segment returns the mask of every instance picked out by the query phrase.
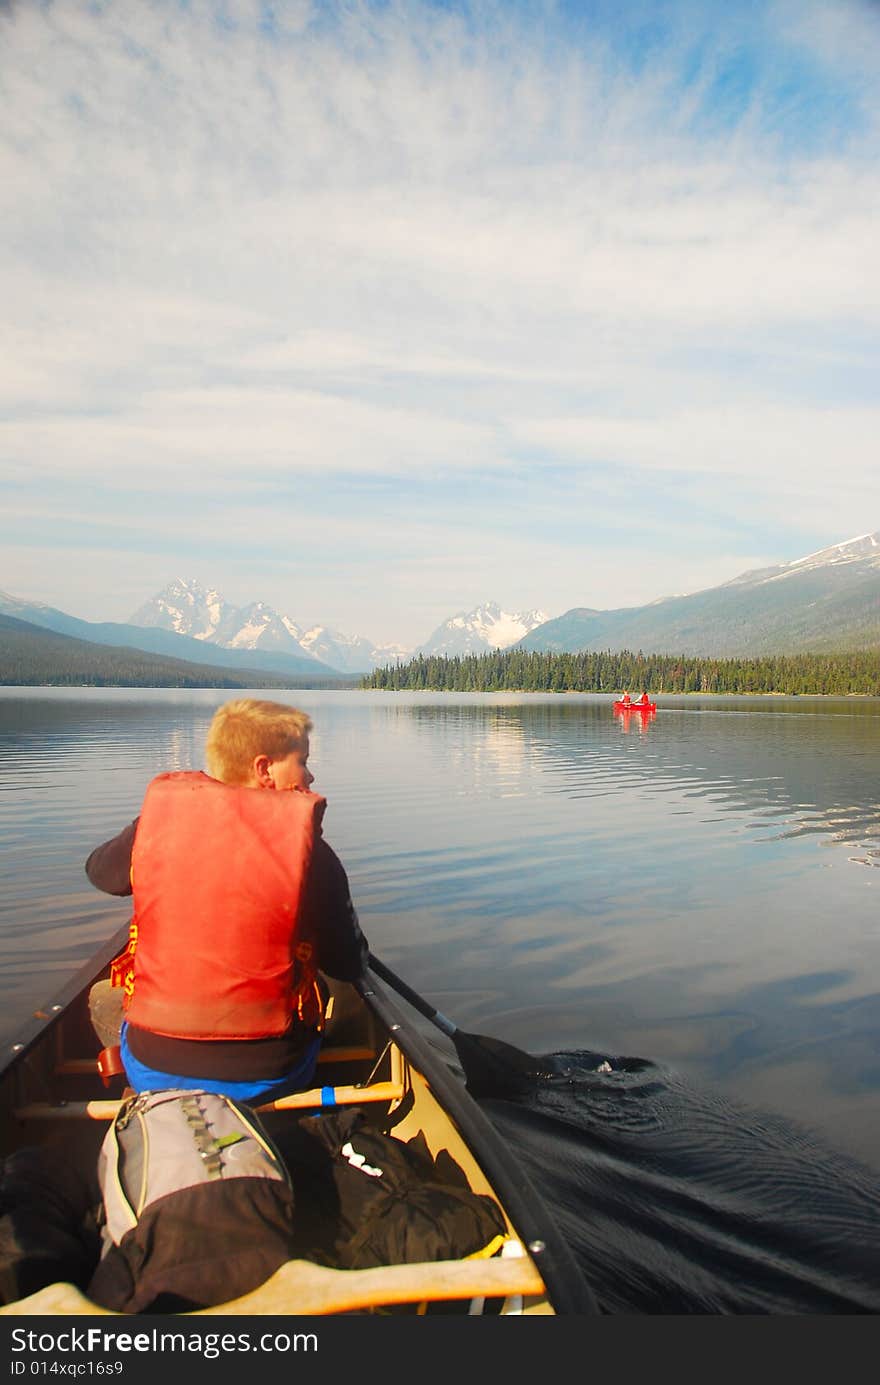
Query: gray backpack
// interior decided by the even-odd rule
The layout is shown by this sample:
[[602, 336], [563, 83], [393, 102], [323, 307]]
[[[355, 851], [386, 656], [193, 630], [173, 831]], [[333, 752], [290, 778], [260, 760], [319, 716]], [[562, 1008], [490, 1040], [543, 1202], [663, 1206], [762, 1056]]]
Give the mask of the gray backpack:
[[125, 1100], [108, 1130], [99, 1153], [98, 1174], [103, 1199], [102, 1258], [90, 1287], [91, 1297], [117, 1311], [139, 1312], [158, 1302], [152, 1311], [175, 1311], [184, 1306], [208, 1306], [253, 1289], [289, 1257], [293, 1231], [293, 1192], [289, 1169], [255, 1113], [225, 1095], [201, 1090], [171, 1090], [139, 1093]]

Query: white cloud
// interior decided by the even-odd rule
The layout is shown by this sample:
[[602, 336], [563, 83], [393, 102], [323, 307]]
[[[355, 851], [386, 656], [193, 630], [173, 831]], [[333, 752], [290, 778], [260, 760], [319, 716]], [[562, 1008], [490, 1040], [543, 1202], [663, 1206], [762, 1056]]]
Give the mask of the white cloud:
[[[627, 13], [603, 30], [586, 14], [564, 31], [563, 11], [479, 4], [462, 14], [419, 3], [275, 6], [275, 32], [268, 32], [259, 3], [216, 5], [130, 0], [96, 5], [69, 1], [0, 11], [0, 74], [5, 100], [0, 142], [0, 467], [17, 514], [48, 515], [70, 502], [67, 486], [90, 487], [91, 508], [70, 523], [144, 535], [161, 522], [166, 551], [177, 544], [183, 567], [194, 531], [227, 538], [228, 564], [251, 563], [242, 516], [266, 515], [256, 484], [275, 494], [272, 531], [297, 523], [297, 480], [327, 479], [327, 505], [311, 489], [304, 507], [337, 564], [355, 547], [375, 608], [395, 546], [426, 541], [417, 505], [431, 509], [436, 561], [401, 573], [400, 610], [470, 603], [465, 585], [512, 604], [559, 608], [602, 600], [569, 555], [570, 508], [540, 490], [544, 470], [570, 471], [597, 526], [658, 536], [633, 579], [633, 601], [727, 579], [753, 562], [793, 556], [860, 529], [874, 500], [876, 334], [880, 299], [874, 244], [880, 211], [876, 74], [877, 24], [866, 6], [846, 0], [750, 7], [667, 6], [673, 32], [634, 69], [620, 43]], [[683, 558], [676, 520], [656, 508], [656, 484], [666, 474], [697, 488], [711, 558]], [[79, 563], [69, 599], [96, 600], [113, 566], [99, 542], [93, 564]], [[389, 499], [382, 523], [342, 478], [424, 486]], [[755, 78], [738, 111], [725, 105], [725, 82], [749, 50]], [[29, 575], [20, 533], [10, 528], [6, 588]], [[352, 630], [342, 590], [331, 618], [316, 591], [311, 617]], [[470, 561], [459, 540], [483, 519], [482, 558]], [[614, 490], [600, 469], [617, 466], [646, 483]], [[509, 477], [531, 473], [518, 520]], [[715, 537], [734, 515], [740, 538], [719, 547]], [[481, 580], [490, 556], [507, 589]], [[534, 589], [509, 598], [525, 566]], [[146, 571], [153, 560], [129, 550], [123, 560]], [[205, 494], [204, 525], [192, 507]]]
[[845, 464], [848, 475], [837, 477], [837, 484], [868, 487], [876, 483], [878, 411], [865, 408], [813, 408], [806, 404], [785, 408], [735, 398], [727, 403], [715, 401], [709, 409], [661, 409], [643, 416], [562, 418], [523, 422], [516, 431], [519, 438], [548, 455], [569, 458], [572, 462], [615, 461], [637, 470], [665, 470], [677, 473], [726, 474], [756, 483], [781, 478], [798, 481], [798, 487], [827, 486], [829, 466]]

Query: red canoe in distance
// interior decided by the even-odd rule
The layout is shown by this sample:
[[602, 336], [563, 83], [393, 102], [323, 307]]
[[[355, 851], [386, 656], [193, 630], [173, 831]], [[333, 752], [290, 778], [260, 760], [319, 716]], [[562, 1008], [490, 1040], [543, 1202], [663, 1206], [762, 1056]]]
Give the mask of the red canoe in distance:
[[656, 703], [652, 702], [647, 703], [635, 702], [625, 703], [616, 699], [613, 705], [614, 711], [623, 713], [636, 712], [647, 714], [656, 712]]

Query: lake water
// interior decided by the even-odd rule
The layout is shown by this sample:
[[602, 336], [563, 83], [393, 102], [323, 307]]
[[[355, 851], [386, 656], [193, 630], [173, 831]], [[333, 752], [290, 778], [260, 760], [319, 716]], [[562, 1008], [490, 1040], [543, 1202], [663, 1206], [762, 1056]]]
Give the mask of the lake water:
[[[554, 1058], [559, 1075], [517, 1101], [485, 1105], [545, 1189], [601, 1302], [613, 1312], [877, 1312], [880, 1294], [880, 703], [825, 699], [661, 697], [655, 718], [621, 721], [601, 696], [393, 694], [313, 691], [279, 695], [311, 713], [314, 787], [329, 799], [324, 832], [346, 865], [360, 919], [374, 951], [461, 1026]], [[96, 894], [82, 872], [87, 851], [135, 817], [149, 777], [164, 769], [201, 768], [206, 725], [228, 691], [5, 689], [0, 689], [0, 1009], [3, 1042], [127, 916], [126, 903]], [[606, 1056], [615, 1071], [595, 1072]]]

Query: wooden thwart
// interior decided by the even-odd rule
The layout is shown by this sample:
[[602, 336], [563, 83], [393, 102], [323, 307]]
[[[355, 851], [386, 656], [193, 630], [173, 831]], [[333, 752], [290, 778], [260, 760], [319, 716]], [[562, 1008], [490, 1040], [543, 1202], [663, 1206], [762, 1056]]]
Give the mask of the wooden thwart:
[[[387, 1266], [355, 1271], [333, 1270], [302, 1260], [288, 1261], [259, 1288], [239, 1298], [217, 1306], [175, 1316], [244, 1315], [323, 1315], [418, 1302], [458, 1301], [478, 1297], [503, 1299], [513, 1295], [540, 1296], [546, 1292], [540, 1273], [526, 1256], [516, 1257], [433, 1262]], [[88, 1315], [125, 1316], [97, 1306], [71, 1284], [55, 1283], [26, 1298], [0, 1308], [0, 1315]]]
[[[320, 1087], [294, 1093], [260, 1105], [255, 1108], [260, 1112], [338, 1106], [342, 1105], [397, 1101], [402, 1099], [406, 1089], [401, 1082], [377, 1082], [363, 1087], [353, 1085], [332, 1087]], [[15, 1110], [15, 1117], [17, 1121], [40, 1120], [89, 1119], [111, 1121], [118, 1112], [121, 1102], [116, 1099], [96, 1099], [88, 1101], [72, 1101], [56, 1104], [46, 1102], [32, 1103]]]
[[257, 1106], [258, 1111], [277, 1111], [307, 1107], [333, 1106], [371, 1102], [398, 1101], [403, 1097], [405, 1090], [403, 1083], [391, 1081], [384, 1081], [365, 1086], [345, 1085], [335, 1087], [317, 1088], [291, 1094]]

